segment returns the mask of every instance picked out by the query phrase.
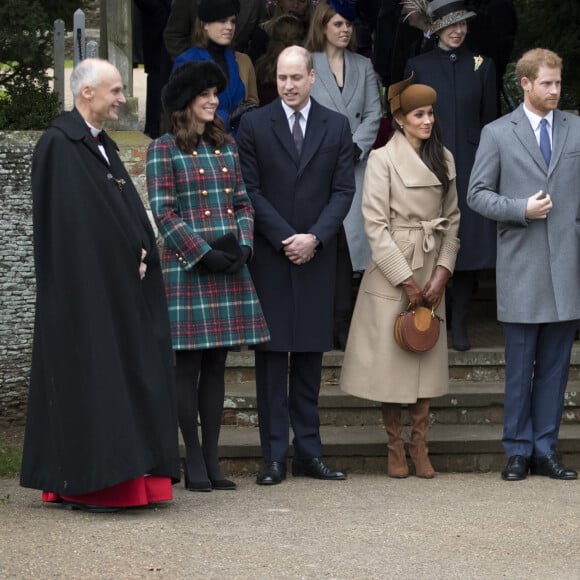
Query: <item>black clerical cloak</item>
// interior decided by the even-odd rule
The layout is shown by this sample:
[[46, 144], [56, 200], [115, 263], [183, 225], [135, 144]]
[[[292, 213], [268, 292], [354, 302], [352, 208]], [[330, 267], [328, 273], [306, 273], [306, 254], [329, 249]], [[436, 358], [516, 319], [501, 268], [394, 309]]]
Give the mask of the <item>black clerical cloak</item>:
[[[119, 157], [115, 143], [103, 133], [103, 141], [110, 164], [106, 162], [80, 114], [75, 109], [60, 116], [40, 139], [34, 152], [32, 170], [34, 252], [37, 292], [35, 327], [27, 424], [20, 484], [69, 496], [93, 492], [148, 473], [179, 479], [176, 409], [168, 316], [155, 237], [140, 199]], [[142, 281], [138, 272], [142, 247], [147, 251], [147, 273]]]

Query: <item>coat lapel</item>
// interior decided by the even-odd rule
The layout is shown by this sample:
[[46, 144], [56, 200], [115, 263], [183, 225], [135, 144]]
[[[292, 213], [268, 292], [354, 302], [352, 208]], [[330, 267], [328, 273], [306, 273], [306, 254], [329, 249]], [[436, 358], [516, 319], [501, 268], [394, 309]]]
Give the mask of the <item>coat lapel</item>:
[[[361, 88], [359, 85], [359, 70], [350, 51], [345, 50], [345, 76], [341, 102], [345, 103], [349, 103], [355, 95]], [[346, 114], [346, 106], [344, 114]]]
[[552, 154], [548, 174], [550, 175], [555, 168], [562, 154], [567, 138], [569, 128], [566, 117], [566, 113], [563, 113], [559, 110], [555, 110], [553, 118], [553, 143]]
[[[314, 55], [315, 72], [320, 82], [324, 86], [334, 105], [334, 110], [348, 117], [348, 112], [345, 105], [346, 100], [341, 93], [329, 65], [326, 53], [322, 52]], [[346, 74], [345, 82], [348, 77]]]
[[328, 119], [324, 112], [324, 108], [311, 98], [311, 108], [308, 118], [303, 147], [302, 154], [299, 161], [299, 175], [315, 155], [326, 135]]
[[[405, 137], [398, 131], [396, 131], [392, 138], [392, 152], [393, 166], [405, 186], [409, 188], [416, 187], [435, 187], [441, 184], [436, 176], [425, 164], [419, 157]], [[452, 178], [456, 176], [449, 176]]]
[[291, 135], [288, 122], [283, 108], [279, 99], [272, 108], [271, 125], [272, 130], [283, 147], [294, 161], [297, 165], [299, 161], [298, 154]]

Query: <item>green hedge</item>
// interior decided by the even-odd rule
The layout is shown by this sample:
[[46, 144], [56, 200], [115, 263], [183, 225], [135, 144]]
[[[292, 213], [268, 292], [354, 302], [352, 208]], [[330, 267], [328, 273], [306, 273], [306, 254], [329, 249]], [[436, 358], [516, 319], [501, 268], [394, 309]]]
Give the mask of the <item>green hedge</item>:
[[580, 21], [580, 2], [576, 0], [559, 0], [555, 2], [543, 0], [515, 0], [519, 23], [514, 49], [512, 56], [515, 62], [526, 50], [533, 48], [546, 48], [558, 53], [563, 60], [563, 87], [560, 108], [565, 109], [580, 109], [580, 35], [578, 29]]

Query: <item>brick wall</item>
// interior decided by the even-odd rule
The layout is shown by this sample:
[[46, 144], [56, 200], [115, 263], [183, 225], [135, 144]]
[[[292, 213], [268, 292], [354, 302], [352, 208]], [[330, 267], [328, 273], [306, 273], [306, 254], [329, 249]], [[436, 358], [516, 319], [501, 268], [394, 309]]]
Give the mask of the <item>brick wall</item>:
[[[37, 132], [0, 132], [0, 381], [0, 425], [24, 424], [31, 355], [33, 332], [35, 292], [34, 269], [32, 254], [32, 210], [30, 184], [31, 159], [34, 146], [41, 133]], [[110, 135], [119, 144], [121, 156], [143, 199], [146, 203], [146, 191], [144, 174], [146, 149], [149, 139], [140, 132], [114, 132]]]

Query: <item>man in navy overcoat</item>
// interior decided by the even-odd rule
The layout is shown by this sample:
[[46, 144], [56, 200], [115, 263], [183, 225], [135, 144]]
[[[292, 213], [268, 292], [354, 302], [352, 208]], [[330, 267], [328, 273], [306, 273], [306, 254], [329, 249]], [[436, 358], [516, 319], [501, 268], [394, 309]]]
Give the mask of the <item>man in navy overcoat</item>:
[[285, 478], [290, 422], [294, 433], [292, 474], [332, 480], [345, 479], [344, 473], [330, 469], [322, 459], [318, 406], [323, 352], [332, 349], [332, 325], [337, 233], [350, 207], [355, 190], [352, 137], [346, 117], [323, 107], [310, 98], [310, 90], [315, 77], [310, 52], [295, 45], [284, 50], [279, 57], [277, 68], [277, 85], [280, 98], [242, 118], [237, 138], [244, 181], [255, 209], [255, 229], [254, 254], [250, 268], [271, 335], [271, 341], [256, 348], [256, 381], [261, 444], [264, 464], [257, 478], [258, 485], [278, 484]]

